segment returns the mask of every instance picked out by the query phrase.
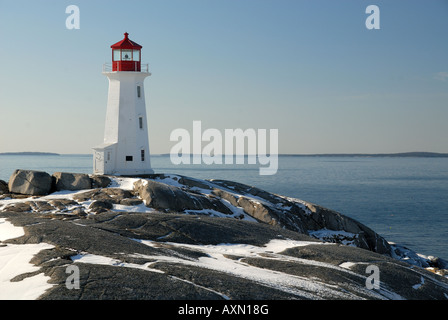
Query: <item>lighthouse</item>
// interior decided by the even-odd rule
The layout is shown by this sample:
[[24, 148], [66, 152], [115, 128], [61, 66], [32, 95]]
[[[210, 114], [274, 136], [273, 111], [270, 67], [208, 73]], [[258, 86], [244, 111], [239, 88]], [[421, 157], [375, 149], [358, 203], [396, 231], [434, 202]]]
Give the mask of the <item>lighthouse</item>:
[[135, 176], [155, 173], [151, 168], [150, 158], [148, 126], [144, 89], [144, 79], [152, 74], [148, 72], [148, 64], [141, 64], [141, 52], [142, 46], [129, 39], [129, 33], [124, 33], [124, 39], [112, 45], [112, 65], [104, 64], [103, 69], [103, 74], [108, 77], [109, 83], [106, 117], [103, 143], [94, 148], [94, 174], [129, 176]]

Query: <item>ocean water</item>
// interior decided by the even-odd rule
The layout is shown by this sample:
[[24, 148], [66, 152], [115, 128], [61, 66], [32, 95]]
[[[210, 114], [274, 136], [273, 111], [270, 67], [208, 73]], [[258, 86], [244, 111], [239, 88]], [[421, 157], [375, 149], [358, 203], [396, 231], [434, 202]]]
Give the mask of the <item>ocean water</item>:
[[[152, 166], [156, 173], [174, 173], [204, 179], [227, 179], [254, 186], [271, 192], [304, 200], [330, 208], [360, 221], [390, 241], [400, 244], [425, 255], [432, 255], [448, 259], [448, 158], [360, 157], [327, 157], [279, 156], [279, 168], [277, 174], [272, 176], [259, 176], [259, 165], [182, 165], [176, 166], [171, 163], [169, 156], [151, 156]], [[46, 171], [51, 174], [58, 171], [86, 173], [92, 173], [92, 155], [33, 156], [0, 156], [0, 179], [7, 181], [15, 169], [29, 169]]]

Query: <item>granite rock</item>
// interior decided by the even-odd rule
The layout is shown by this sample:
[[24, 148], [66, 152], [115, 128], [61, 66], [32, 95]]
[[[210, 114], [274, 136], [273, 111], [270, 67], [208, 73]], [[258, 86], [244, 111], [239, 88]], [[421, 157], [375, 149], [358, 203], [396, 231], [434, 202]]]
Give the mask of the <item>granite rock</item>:
[[91, 189], [92, 187], [92, 182], [88, 174], [75, 173], [57, 172], [52, 175], [54, 181], [55, 191], [67, 190], [72, 191], [76, 190]]
[[19, 169], [14, 171], [10, 178], [8, 185], [9, 190], [11, 193], [15, 193], [29, 195], [45, 195], [49, 194], [52, 186], [52, 178], [48, 173], [40, 171], [30, 170], [21, 170]]
[[[103, 299], [218, 299], [263, 299], [267, 300], [280, 299], [445, 299], [448, 291], [448, 279], [444, 276], [447, 262], [436, 257], [423, 258], [409, 249], [391, 244], [368, 227], [351, 218], [332, 210], [304, 201], [270, 193], [252, 186], [226, 180], [203, 180], [176, 175], [156, 174], [150, 177], [140, 178], [106, 177], [94, 182], [95, 189], [81, 190], [42, 197], [13, 194], [7, 199], [0, 199], [0, 222], [5, 220], [24, 229], [23, 236], [2, 241], [0, 249], [29, 244], [47, 243], [52, 249], [41, 250], [31, 261], [37, 269], [31, 273], [21, 273], [9, 281], [19, 282], [41, 273], [48, 277], [52, 287], [43, 292], [38, 299], [71, 299], [80, 300]], [[80, 289], [70, 290], [66, 285], [68, 266], [77, 266], [79, 270]], [[380, 271], [381, 278], [378, 289], [368, 289], [368, 266], [373, 266]], [[32, 175], [28, 184], [36, 185]]]

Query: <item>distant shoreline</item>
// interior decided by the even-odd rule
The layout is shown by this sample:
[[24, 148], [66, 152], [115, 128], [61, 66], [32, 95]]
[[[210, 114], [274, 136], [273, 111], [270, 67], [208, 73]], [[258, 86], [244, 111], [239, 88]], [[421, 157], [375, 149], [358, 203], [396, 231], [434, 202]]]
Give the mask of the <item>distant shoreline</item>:
[[[335, 153], [323, 154], [278, 154], [278, 156], [295, 157], [415, 157], [448, 158], [448, 153], [421, 152], [406, 152], [404, 153], [378, 153], [374, 154], [358, 153], [347, 153], [339, 154]], [[169, 152], [162, 154], [153, 154], [150, 156], [170, 156]], [[193, 157], [193, 154], [188, 155]], [[241, 154], [237, 156], [242, 156]], [[243, 156], [248, 156], [247, 154]]]
[[[339, 153], [317, 154], [278, 154], [278, 156], [287, 157], [409, 157], [432, 158], [448, 158], [448, 153], [421, 152], [406, 152], [402, 153], [377, 153], [373, 154], [363, 153], [345, 153], [337, 154]], [[0, 153], [0, 156], [94, 156], [91, 154], [63, 154], [44, 152], [7, 152], [5, 153]], [[170, 155], [168, 152], [163, 154], [151, 154], [151, 156], [160, 156], [165, 157]], [[188, 155], [193, 157], [193, 154]]]
[[5, 156], [19, 156], [17, 155], [24, 156], [59, 156], [61, 155], [57, 153], [39, 152], [7, 152], [5, 153], [0, 153], [0, 155]]
[[316, 157], [320, 156], [325, 157], [448, 157], [448, 153], [444, 153], [422, 152], [406, 152], [404, 153], [382, 153], [372, 154], [356, 153], [350, 154], [352, 153], [342, 154], [282, 154], [282, 156], [301, 156]]

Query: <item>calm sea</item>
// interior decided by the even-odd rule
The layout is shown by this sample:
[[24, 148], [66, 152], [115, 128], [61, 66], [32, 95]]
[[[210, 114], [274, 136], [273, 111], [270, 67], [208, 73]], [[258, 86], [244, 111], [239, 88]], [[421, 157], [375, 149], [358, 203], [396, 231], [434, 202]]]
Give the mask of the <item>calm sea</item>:
[[[171, 173], [206, 179], [226, 179], [252, 185], [271, 192], [301, 199], [333, 209], [360, 221], [390, 241], [404, 245], [422, 254], [438, 256], [448, 260], [448, 158], [330, 157], [279, 156], [279, 170], [275, 176], [260, 176], [258, 165], [184, 165], [176, 166], [171, 164], [169, 156], [151, 156], [152, 166], [156, 173]], [[82, 155], [62, 155], [60, 156], [0, 156], [0, 179], [7, 181], [14, 170], [20, 168], [46, 171], [51, 174], [58, 171], [92, 173], [92, 156]]]

